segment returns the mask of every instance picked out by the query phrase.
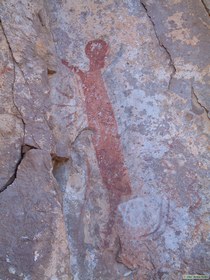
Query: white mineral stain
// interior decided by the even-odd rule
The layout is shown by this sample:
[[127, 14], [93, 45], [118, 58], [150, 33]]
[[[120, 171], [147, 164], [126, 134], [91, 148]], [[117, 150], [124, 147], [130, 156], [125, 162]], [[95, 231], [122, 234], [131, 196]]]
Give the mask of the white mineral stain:
[[36, 252], [35, 250], [34, 257], [34, 261], [36, 262], [40, 255], [37, 250]]
[[23, 279], [24, 280], [32, 280], [31, 276], [29, 275], [25, 275]]
[[133, 271], [129, 271], [127, 272], [122, 276], [127, 277], [128, 277], [132, 272]]
[[164, 236], [165, 238], [165, 244], [168, 249], [173, 250], [177, 249], [179, 244], [179, 242], [176, 236], [174, 231], [171, 229], [169, 230], [168, 230], [166, 235]]
[[139, 227], [141, 230], [145, 231], [148, 229], [154, 229], [157, 225], [159, 221], [160, 211], [160, 200], [159, 202], [157, 198], [156, 201], [149, 197], [150, 198], [137, 198], [130, 200], [127, 202], [120, 204], [118, 208], [123, 218], [124, 223], [130, 226], [130, 227], [137, 228]]
[[163, 235], [164, 236], [165, 244], [166, 248], [174, 251], [179, 250], [179, 247], [182, 242], [188, 238], [188, 232], [190, 232], [190, 226], [194, 225], [193, 224], [193, 220], [190, 225], [189, 221], [188, 223], [189, 219], [188, 209], [183, 207], [181, 208], [176, 206], [175, 202], [171, 202], [171, 212], [173, 212], [173, 222], [171, 228], [169, 225], [166, 229], [166, 230]]
[[15, 274], [16, 273], [16, 269], [14, 267], [10, 266], [9, 268], [9, 272], [12, 274]]
[[49, 279], [52, 280], [57, 280], [59, 279], [55, 276], [53, 276]]

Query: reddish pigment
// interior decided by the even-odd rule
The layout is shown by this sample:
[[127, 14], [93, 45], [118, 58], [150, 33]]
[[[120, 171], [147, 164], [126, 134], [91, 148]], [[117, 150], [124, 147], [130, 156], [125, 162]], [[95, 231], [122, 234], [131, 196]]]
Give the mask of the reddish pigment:
[[108, 44], [102, 40], [95, 40], [90, 42], [86, 45], [85, 52], [90, 61], [90, 66], [88, 71], [84, 72], [74, 66], [69, 66], [65, 60], [62, 60], [62, 63], [79, 76], [81, 80], [85, 97], [85, 103], [89, 127], [94, 131], [92, 138], [101, 175], [104, 184], [110, 193], [110, 199], [115, 201], [115, 208], [118, 200], [120, 200], [121, 195], [126, 195], [131, 193], [131, 187], [127, 169], [125, 165], [118, 128], [111, 103], [105, 87], [101, 73], [101, 69], [105, 66], [105, 58], [109, 50]]
[[4, 75], [6, 73], [13, 70], [11, 69], [13, 68], [7, 67], [6, 66], [1, 70], [0, 71], [0, 75]]

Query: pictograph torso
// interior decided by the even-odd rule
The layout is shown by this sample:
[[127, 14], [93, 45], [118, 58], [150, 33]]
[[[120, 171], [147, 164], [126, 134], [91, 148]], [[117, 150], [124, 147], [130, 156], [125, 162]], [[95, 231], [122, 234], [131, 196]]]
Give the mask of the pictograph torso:
[[102, 40], [96, 40], [88, 42], [85, 49], [86, 54], [90, 61], [90, 67], [88, 71], [84, 72], [74, 66], [69, 66], [65, 59], [61, 62], [80, 77], [85, 98], [86, 111], [87, 113], [89, 127], [94, 131], [92, 138], [101, 175], [104, 185], [108, 189], [112, 202], [109, 203], [117, 205], [112, 205], [112, 209], [116, 209], [122, 195], [127, 195], [131, 193], [131, 187], [128, 172], [125, 164], [120, 137], [118, 133], [118, 128], [111, 102], [107, 93], [101, 73], [101, 69], [105, 66], [105, 58], [109, 50], [108, 44]]

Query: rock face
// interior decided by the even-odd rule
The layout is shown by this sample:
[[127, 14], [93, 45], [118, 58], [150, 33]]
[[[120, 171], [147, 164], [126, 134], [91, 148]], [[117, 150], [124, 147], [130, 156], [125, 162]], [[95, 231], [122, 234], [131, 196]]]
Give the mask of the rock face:
[[0, 274], [2, 279], [56, 279], [69, 279], [68, 267], [69, 259], [66, 233], [64, 223], [61, 204], [58, 198], [57, 184], [51, 173], [52, 168], [50, 155], [46, 152], [39, 150], [31, 150], [27, 152], [18, 169], [17, 176], [14, 182], [8, 189], [1, 193], [1, 219], [0, 223], [1, 229], [1, 241], [0, 245], [1, 257], [1, 261]]
[[184, 274], [210, 275], [209, 201], [210, 189], [210, 123], [209, 119], [210, 101], [210, 24], [208, 0], [174, 0], [170, 1], [152, 0], [109, 0], [67, 1], [61, 0], [1, 0], [0, 5], [0, 149], [1, 153], [0, 166], [0, 279], [47, 280], [65, 279], [86, 280], [116, 280], [182, 279]]

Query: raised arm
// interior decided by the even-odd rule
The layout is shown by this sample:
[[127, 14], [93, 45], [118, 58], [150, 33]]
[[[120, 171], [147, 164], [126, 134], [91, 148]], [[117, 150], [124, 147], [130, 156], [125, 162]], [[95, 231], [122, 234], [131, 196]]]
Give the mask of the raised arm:
[[69, 64], [66, 60], [62, 59], [61, 61], [63, 65], [64, 65], [72, 72], [76, 73], [77, 74], [82, 78], [82, 77], [84, 74], [85, 73], [76, 66], [70, 65]]

